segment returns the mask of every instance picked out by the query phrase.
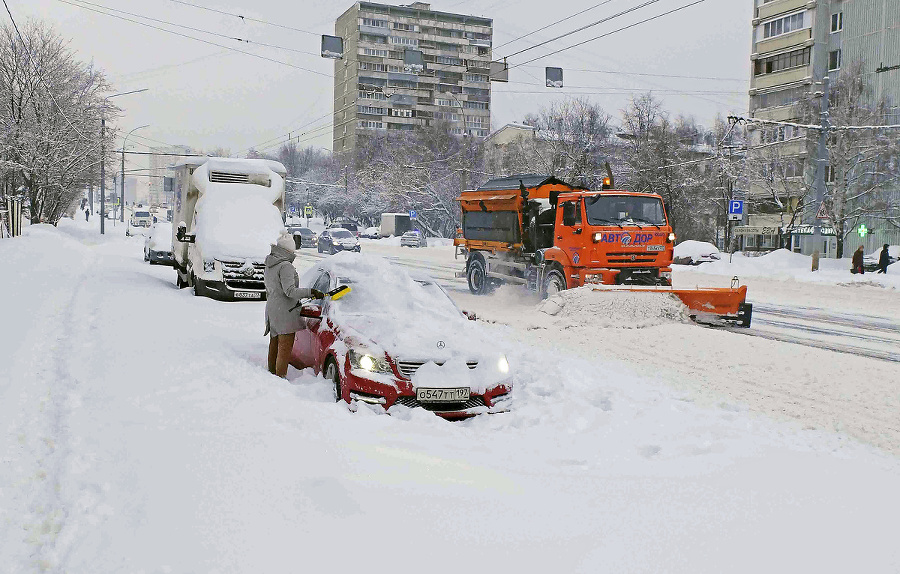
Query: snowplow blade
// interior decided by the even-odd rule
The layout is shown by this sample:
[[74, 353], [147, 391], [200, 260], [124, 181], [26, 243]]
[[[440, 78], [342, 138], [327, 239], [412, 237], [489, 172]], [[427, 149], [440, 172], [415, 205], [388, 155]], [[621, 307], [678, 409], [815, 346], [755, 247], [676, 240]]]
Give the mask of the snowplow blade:
[[672, 294], [679, 298], [688, 308], [691, 319], [699, 323], [716, 325], [731, 324], [742, 327], [749, 327], [752, 319], [752, 304], [746, 303], [747, 286], [743, 286], [728, 288], [709, 288], [677, 289], [666, 287], [630, 287], [617, 286], [612, 289], [597, 286], [594, 291], [623, 290], [638, 292], [648, 292]]

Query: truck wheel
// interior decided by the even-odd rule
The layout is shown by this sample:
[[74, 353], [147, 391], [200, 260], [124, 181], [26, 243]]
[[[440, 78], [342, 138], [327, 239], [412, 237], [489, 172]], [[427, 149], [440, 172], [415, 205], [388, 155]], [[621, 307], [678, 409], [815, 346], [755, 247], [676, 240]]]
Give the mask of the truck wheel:
[[479, 257], [475, 257], [470, 260], [467, 272], [467, 279], [470, 292], [476, 295], [486, 294], [489, 290], [489, 283], [486, 274], [484, 261]]
[[542, 290], [542, 298], [548, 298], [566, 289], [566, 282], [562, 272], [557, 269], [551, 269], [545, 277]]

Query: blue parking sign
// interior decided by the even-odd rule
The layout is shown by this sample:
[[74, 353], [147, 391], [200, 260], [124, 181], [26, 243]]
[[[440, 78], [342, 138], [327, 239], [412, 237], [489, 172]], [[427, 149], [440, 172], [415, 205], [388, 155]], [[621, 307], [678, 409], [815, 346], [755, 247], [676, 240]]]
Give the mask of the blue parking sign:
[[410, 209], [409, 214], [410, 219], [415, 219], [417, 218], [417, 214], [415, 210], [411, 210]]
[[743, 215], [743, 210], [744, 202], [740, 200], [731, 200], [729, 203], [728, 213], [734, 215]]

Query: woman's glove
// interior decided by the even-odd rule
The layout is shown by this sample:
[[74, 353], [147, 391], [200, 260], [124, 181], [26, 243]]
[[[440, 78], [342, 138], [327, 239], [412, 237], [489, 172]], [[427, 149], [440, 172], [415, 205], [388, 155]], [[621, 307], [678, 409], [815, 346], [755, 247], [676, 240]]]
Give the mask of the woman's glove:
[[326, 294], [316, 289], [311, 289], [310, 292], [312, 297], [315, 299], [319, 300], [324, 299], [325, 295]]

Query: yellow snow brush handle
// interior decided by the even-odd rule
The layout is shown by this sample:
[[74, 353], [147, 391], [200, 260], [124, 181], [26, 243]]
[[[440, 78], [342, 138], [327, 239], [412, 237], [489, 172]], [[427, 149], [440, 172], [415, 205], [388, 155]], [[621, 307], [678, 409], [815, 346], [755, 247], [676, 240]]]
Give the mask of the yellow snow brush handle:
[[351, 292], [352, 290], [349, 286], [343, 285], [333, 290], [326, 293], [326, 295], [334, 301], [339, 299]]

